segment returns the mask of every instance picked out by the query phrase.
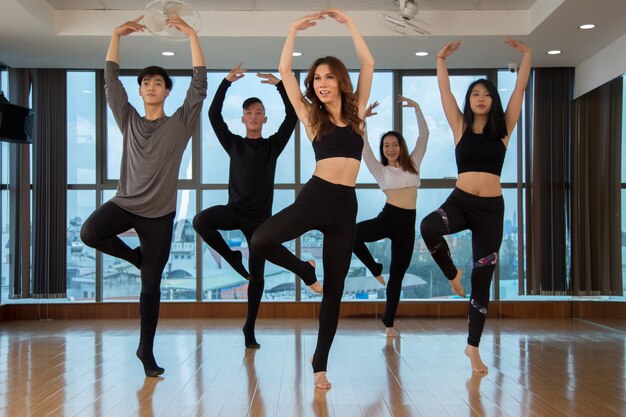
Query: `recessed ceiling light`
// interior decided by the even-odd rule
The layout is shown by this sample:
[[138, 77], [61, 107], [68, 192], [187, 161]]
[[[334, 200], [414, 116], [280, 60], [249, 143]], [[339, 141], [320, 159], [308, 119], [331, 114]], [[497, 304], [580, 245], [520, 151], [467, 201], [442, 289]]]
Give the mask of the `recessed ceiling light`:
[[429, 53], [424, 51], [420, 51], [415, 53], [416, 56], [420, 56], [421, 57], [429, 55]]
[[552, 55], [556, 55], [561, 54], [562, 51], [558, 50], [551, 50], [547, 51], [547, 54]]
[[592, 29], [596, 27], [595, 24], [582, 24], [584, 25], [580, 25], [579, 28], [585, 30]]
[[298, 57], [302, 56], [302, 53], [300, 52], [295, 51], [291, 54], [293, 55], [291, 56]]
[[175, 54], [174, 52], [166, 51], [165, 51], [161, 53], [161, 55], [166, 56], [174, 56]]

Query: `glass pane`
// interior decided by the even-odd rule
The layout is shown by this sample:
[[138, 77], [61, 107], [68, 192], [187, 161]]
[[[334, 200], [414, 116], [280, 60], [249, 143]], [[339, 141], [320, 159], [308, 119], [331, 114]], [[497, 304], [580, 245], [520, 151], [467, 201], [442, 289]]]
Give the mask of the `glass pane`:
[[[107, 301], [114, 300], [138, 300], [141, 288], [140, 275], [140, 271], [133, 265], [123, 260], [102, 253], [103, 300]], [[134, 230], [134, 228], [120, 235], [119, 238], [132, 248], [139, 246], [139, 240]], [[102, 201], [106, 202], [115, 195], [115, 190], [104, 190]]]
[[[247, 300], [247, 294], [248, 282], [232, 269], [228, 263], [223, 260], [220, 255], [203, 242], [202, 246], [203, 284], [203, 300]], [[295, 300], [294, 274], [267, 261], [265, 267], [265, 283], [263, 300], [291, 301]], [[249, 250], [248, 242], [240, 230], [220, 231], [220, 233], [231, 248], [243, 252], [244, 265], [248, 266]], [[203, 194], [203, 205], [208, 208], [217, 205], [224, 205], [227, 201], [227, 190], [205, 190]], [[294, 199], [294, 190], [275, 190], [273, 204], [273, 214], [293, 203]], [[295, 240], [285, 243], [288, 249], [295, 253]]]
[[[195, 190], [178, 190], [177, 207], [169, 259], [164, 269], [161, 285], [161, 300], [195, 300], [196, 277], [195, 258], [195, 234], [191, 222], [195, 213]], [[138, 300], [141, 288], [140, 271], [128, 262], [103, 254], [103, 299], [108, 300]], [[134, 229], [118, 235], [126, 244], [133, 248], [139, 246], [139, 239]], [[107, 201], [115, 194], [115, 190], [105, 190], [103, 194], [103, 201]]]
[[[452, 191], [451, 189], [421, 189], [418, 196], [417, 217], [416, 247], [409, 271], [424, 279], [426, 285], [416, 294], [418, 298], [459, 298], [452, 292], [448, 281], [434, 261], [421, 236], [419, 224], [428, 214], [440, 207]], [[450, 249], [452, 258], [457, 267], [462, 269], [464, 273], [463, 286], [467, 293], [470, 293], [471, 286], [469, 277], [472, 269], [472, 256], [471, 233], [467, 230], [445, 237]]]
[[169, 258], [165, 268], [161, 285], [161, 300], [196, 300], [196, 234], [192, 224], [196, 211], [196, 190], [178, 190], [178, 201]]
[[[510, 138], [502, 171], [501, 180], [503, 182], [517, 182], [517, 161], [518, 139], [518, 132], [522, 133], [523, 131], [519, 129], [521, 124], [523, 126], [522, 122], [525, 114], [523, 103], [522, 110], [517, 126], [513, 131]], [[498, 71], [498, 88], [503, 107], [506, 110], [507, 105], [514, 88], [517, 78], [517, 73], [512, 73], [507, 70]]]
[[[122, 136], [109, 107], [107, 106], [107, 152], [106, 159], [107, 167], [106, 178], [112, 180], [119, 179], [120, 167], [122, 152]], [[173, 87], [169, 95], [165, 101], [164, 109], [166, 114], [170, 116], [183, 104], [191, 77], [187, 76], [172, 76]], [[139, 89], [136, 76], [120, 76], [120, 80], [126, 90], [129, 102], [137, 110], [140, 115], [144, 115], [144, 110], [143, 101], [138, 93]], [[179, 171], [179, 179], [192, 179], [191, 139], [183, 154], [181, 165]]]
[[[285, 116], [284, 105], [276, 87], [271, 85], [261, 84], [261, 78], [256, 77], [254, 72], [250, 72], [243, 78], [233, 83], [227, 92], [222, 111], [222, 115], [232, 133], [245, 137], [246, 133], [245, 127], [241, 120], [243, 110], [242, 105], [245, 99], [254, 96], [261, 99], [266, 109], [267, 121], [263, 128], [263, 136], [267, 138], [275, 133], [283, 121]], [[202, 179], [203, 183], [220, 184], [228, 183], [229, 159], [214, 133], [208, 118], [208, 110], [218, 87], [227, 73], [209, 73], [207, 99], [202, 116]], [[275, 179], [276, 183], [292, 183], [294, 179], [295, 156], [294, 151], [294, 134], [278, 159]]]
[[504, 189], [503, 194], [505, 205], [503, 235], [503, 239], [499, 253], [498, 263], [500, 282], [500, 299], [518, 298], [519, 294], [519, 274], [518, 270], [519, 264], [518, 247], [519, 249], [519, 226], [518, 228], [519, 215], [517, 193], [517, 189]]
[[67, 190], [67, 296], [70, 301], [78, 300], [82, 301], [95, 299], [96, 261], [96, 250], [83, 244], [80, 238], [80, 231], [83, 223], [95, 209], [95, 190]]
[[2, 216], [0, 215], [2, 232], [0, 243], [1, 247], [0, 252], [1, 261], [0, 266], [1, 282], [0, 303], [5, 302], [9, 299], [10, 276], [9, 272], [10, 264], [10, 260], [12, 255], [9, 244], [10, 237], [9, 220], [9, 204], [10, 194], [8, 190], [1, 190], [0, 195], [1, 199], [0, 203]]
[[96, 147], [96, 127], [95, 72], [67, 72], [67, 184], [93, 184], [96, 180], [96, 165], [95, 161]]
[[[457, 177], [457, 172], [455, 158], [453, 136], [442, 107], [436, 76], [403, 76], [402, 81], [402, 91], [404, 95], [418, 102], [427, 121], [430, 133], [427, 151], [421, 165], [421, 179], [432, 178]], [[486, 75], [471, 75], [466, 76], [450, 76], [451, 89], [460, 109], [463, 109], [465, 93], [470, 83], [480, 78], [485, 78]], [[417, 135], [415, 116], [409, 117], [405, 112], [403, 119], [403, 131], [407, 140], [412, 144]]]
[[1, 146], [0, 153], [1, 153], [0, 157], [1, 169], [0, 176], [2, 184], [7, 185], [9, 181], [10, 175], [10, 143], [6, 142], [1, 142], [0, 145]]
[[[391, 72], [375, 72], [372, 85], [369, 102], [379, 101], [380, 105], [376, 109], [377, 115], [371, 117], [367, 119], [368, 131], [368, 138], [375, 155], [378, 155], [378, 144], [382, 133], [393, 129], [393, 108], [394, 104], [393, 91], [393, 77]], [[300, 123], [301, 147], [301, 177], [303, 184], [311, 177], [314, 171], [316, 162], [312, 146], [307, 137], [304, 127]], [[357, 178], [357, 183], [375, 183], [374, 179], [363, 163]], [[356, 88], [358, 79], [358, 72], [352, 71], [349, 73], [354, 88]], [[306, 73], [303, 73], [301, 79], [301, 88], [304, 93], [305, 88], [303, 83]]]
[[7, 99], [10, 100], [9, 94], [8, 73], [7, 69], [3, 67], [3, 68], [0, 69], [0, 91], [2, 91]]

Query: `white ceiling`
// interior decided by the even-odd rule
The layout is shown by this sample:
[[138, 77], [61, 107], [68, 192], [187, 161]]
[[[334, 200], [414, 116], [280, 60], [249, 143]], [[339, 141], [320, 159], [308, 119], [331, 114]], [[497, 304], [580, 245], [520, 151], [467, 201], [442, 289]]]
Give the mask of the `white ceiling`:
[[[184, 0], [201, 14], [202, 26], [199, 35], [208, 67], [214, 69], [230, 68], [243, 60], [246, 67], [252, 69], [276, 69], [287, 28], [292, 21], [310, 11], [333, 7], [341, 8], [351, 15], [365, 37], [377, 61], [377, 68], [421, 69], [434, 67], [434, 55], [448, 40], [463, 39], [463, 46], [449, 61], [450, 68], [506, 67], [507, 63], [519, 60], [519, 54], [503, 43], [506, 33], [525, 41], [533, 48], [533, 66], [576, 66], [626, 33], [626, 0], [418, 0], [419, 10], [418, 18], [429, 26], [430, 36], [401, 36], [384, 27], [380, 21], [380, 12], [393, 13], [399, 9], [393, 0]], [[112, 29], [125, 21], [141, 15], [143, 7], [152, 0], [0, 0], [0, 62], [15, 67], [98, 68], [102, 67]], [[171, 68], [188, 68], [191, 62], [187, 42], [170, 42], [147, 33], [132, 35], [122, 40], [120, 60], [123, 68], [140, 68], [153, 64]], [[348, 31], [336, 22], [324, 21], [316, 27], [300, 32], [295, 48], [305, 54], [294, 60], [294, 68], [305, 68], [319, 55], [337, 55], [352, 68], [359, 66]], [[581, 31], [578, 26], [590, 22], [598, 27], [589, 31]], [[176, 52], [176, 56], [167, 59], [159, 54], [166, 49]], [[547, 49], [561, 49], [563, 53], [557, 56], [547, 56]], [[417, 58], [414, 53], [421, 50], [430, 52], [430, 57]]]

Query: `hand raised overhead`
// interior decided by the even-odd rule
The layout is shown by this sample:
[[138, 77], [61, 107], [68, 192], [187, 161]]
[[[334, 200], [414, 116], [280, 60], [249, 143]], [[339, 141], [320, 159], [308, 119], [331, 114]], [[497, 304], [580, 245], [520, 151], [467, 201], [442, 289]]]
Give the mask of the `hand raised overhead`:
[[274, 74], [268, 73], [257, 73], [256, 76], [264, 79], [260, 82], [266, 84], [277, 85], [280, 81], [281, 80], [273, 75]]
[[229, 73], [225, 78], [232, 83], [244, 77], [247, 70], [242, 68], [243, 62], [242, 60], [238, 65], [231, 69]]
[[373, 116], [379, 114], [373, 111], [380, 104], [376, 101], [375, 101], [367, 107], [365, 111], [364, 116], [365, 118]]
[[143, 32], [146, 28], [146, 26], [138, 22], [145, 16], [142, 15], [130, 21], [128, 21], [119, 26], [114, 29], [113, 33], [119, 36], [126, 36], [133, 33], [138, 32]]

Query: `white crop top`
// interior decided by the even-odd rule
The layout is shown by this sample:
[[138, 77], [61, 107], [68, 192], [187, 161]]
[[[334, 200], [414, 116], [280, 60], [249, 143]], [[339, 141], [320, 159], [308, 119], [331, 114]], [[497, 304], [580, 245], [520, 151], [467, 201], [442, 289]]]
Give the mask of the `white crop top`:
[[414, 149], [410, 154], [410, 158], [419, 174], [408, 173], [401, 168], [383, 165], [374, 155], [368, 141], [367, 132], [364, 137], [363, 159], [368, 169], [372, 174], [376, 180], [381, 190], [398, 189], [409, 187], [419, 187], [420, 183], [420, 178], [419, 173], [421, 162], [426, 151], [429, 133], [426, 123], [420, 112], [418, 115], [419, 135]]

